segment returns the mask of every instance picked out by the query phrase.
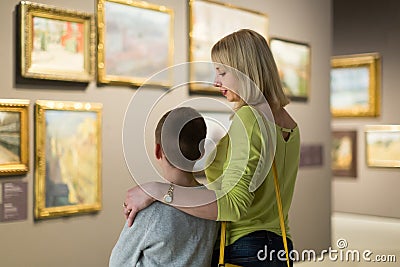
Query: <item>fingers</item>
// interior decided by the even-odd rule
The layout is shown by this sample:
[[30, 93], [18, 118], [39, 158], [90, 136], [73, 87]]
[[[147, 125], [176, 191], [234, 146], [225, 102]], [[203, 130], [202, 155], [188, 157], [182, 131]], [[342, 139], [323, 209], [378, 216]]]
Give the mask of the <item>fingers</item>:
[[123, 204], [123, 210], [125, 217], [128, 222], [128, 226], [131, 227], [133, 225], [134, 219], [135, 218], [138, 211], [137, 210], [133, 211], [126, 203], [125, 201]]
[[128, 217], [131, 211], [131, 209], [129, 209], [126, 207], [124, 207], [124, 212], [123, 210], [125, 218], [126, 219], [128, 219]]
[[127, 221], [128, 223], [128, 227], [131, 227], [132, 226], [137, 213], [137, 211], [130, 210], [129, 214], [128, 215]]

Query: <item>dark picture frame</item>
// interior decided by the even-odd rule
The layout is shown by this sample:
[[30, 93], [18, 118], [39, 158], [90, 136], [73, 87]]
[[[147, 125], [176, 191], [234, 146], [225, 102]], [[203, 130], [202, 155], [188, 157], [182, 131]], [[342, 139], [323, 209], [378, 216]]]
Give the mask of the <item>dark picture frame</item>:
[[334, 130], [332, 133], [332, 145], [331, 156], [332, 160], [331, 167], [333, 176], [342, 177], [357, 177], [357, 131], [351, 130]]
[[270, 39], [270, 48], [276, 62], [285, 94], [293, 101], [304, 102], [308, 101], [310, 93], [311, 75], [311, 48], [309, 44], [301, 42], [274, 37]]

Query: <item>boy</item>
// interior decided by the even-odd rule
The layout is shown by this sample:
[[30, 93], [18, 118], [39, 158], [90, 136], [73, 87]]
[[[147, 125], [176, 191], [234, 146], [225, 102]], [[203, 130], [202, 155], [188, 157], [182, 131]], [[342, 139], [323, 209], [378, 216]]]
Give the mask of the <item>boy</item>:
[[[114, 266], [172, 266], [177, 267], [182, 266], [210, 266], [213, 247], [217, 236], [217, 222], [198, 218], [182, 212], [172, 207], [157, 201], [150, 206], [138, 213], [132, 228], [125, 225], [111, 255], [109, 265]], [[171, 183], [170, 189], [164, 198], [164, 202], [172, 202], [174, 185], [196, 187], [202, 190], [201, 184], [196, 181], [192, 172], [195, 161], [201, 157], [204, 149], [204, 141], [206, 137], [206, 128], [205, 121], [198, 112], [191, 108], [181, 107], [167, 112], [160, 120], [155, 131], [155, 155], [162, 170], [163, 177]]]

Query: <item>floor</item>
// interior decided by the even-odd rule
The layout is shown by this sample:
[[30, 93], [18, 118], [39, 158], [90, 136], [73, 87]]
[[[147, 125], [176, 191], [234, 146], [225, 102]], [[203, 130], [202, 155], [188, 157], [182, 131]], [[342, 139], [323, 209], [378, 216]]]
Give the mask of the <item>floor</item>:
[[[298, 267], [314, 267], [318, 266], [327, 267], [337, 266], [346, 267], [362, 266], [373, 267], [400, 267], [400, 219], [395, 219], [342, 213], [335, 213], [332, 217], [332, 249], [339, 251], [330, 255], [326, 253], [324, 258], [316, 257], [316, 261], [304, 261], [293, 266]], [[335, 261], [335, 257], [340, 257], [341, 254], [343, 261], [339, 258]], [[360, 260], [357, 262], [357, 255], [360, 255]], [[338, 246], [343, 246], [343, 249], [338, 249]], [[305, 259], [309, 259], [306, 255]]]

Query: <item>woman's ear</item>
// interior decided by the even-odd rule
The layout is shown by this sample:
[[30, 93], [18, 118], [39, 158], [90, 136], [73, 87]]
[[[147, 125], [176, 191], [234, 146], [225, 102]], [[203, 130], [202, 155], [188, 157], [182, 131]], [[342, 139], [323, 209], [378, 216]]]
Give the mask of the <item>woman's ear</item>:
[[162, 149], [160, 144], [156, 144], [155, 147], [155, 154], [157, 160], [158, 158], [158, 160], [162, 158]]

